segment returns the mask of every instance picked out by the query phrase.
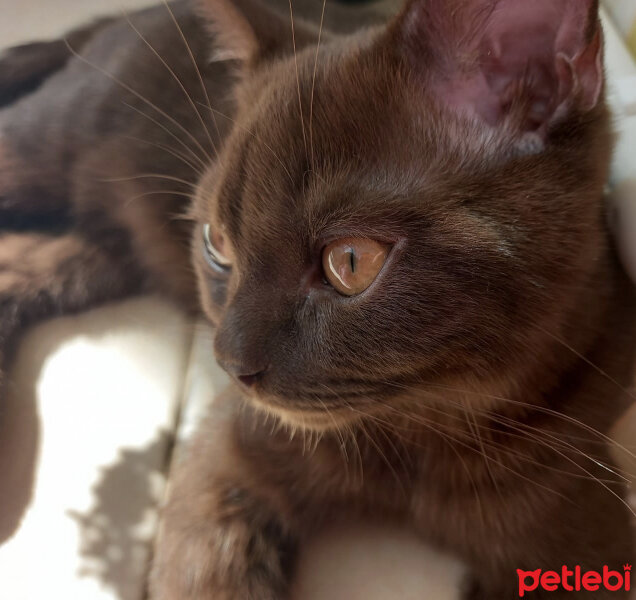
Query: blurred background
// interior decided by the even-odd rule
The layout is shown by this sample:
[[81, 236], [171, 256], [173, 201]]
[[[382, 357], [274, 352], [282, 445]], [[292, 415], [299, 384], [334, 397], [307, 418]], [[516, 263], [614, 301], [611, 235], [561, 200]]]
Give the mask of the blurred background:
[[59, 36], [69, 28], [101, 16], [116, 14], [122, 10], [131, 10], [157, 4], [157, 0], [0, 0], [0, 13], [3, 17], [0, 21], [0, 47], [6, 47], [27, 41]]
[[636, 55], [636, 0], [605, 0], [605, 5], [624, 40], [634, 54]]

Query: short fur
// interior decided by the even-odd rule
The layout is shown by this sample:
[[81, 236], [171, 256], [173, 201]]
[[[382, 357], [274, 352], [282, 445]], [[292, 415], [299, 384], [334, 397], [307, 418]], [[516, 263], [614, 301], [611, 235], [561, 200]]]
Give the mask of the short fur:
[[[284, 600], [292, 574], [296, 550], [321, 524], [350, 514], [406, 525], [466, 562], [473, 572], [466, 598], [504, 600], [516, 597], [516, 569], [559, 569], [563, 564], [620, 569], [635, 558], [624, 484], [610, 458], [606, 434], [629, 404], [634, 351], [634, 292], [617, 264], [606, 227], [602, 196], [613, 144], [600, 69], [601, 36], [595, 1], [563, 0], [536, 3], [535, 44], [519, 44], [521, 0], [412, 1], [389, 23], [344, 34], [356, 13], [328, 4], [325, 14], [339, 24], [340, 34], [323, 31], [311, 19], [293, 22], [256, 0], [206, 0], [197, 7], [179, 2], [95, 28], [78, 55], [1, 113], [0, 117], [0, 261], [0, 338], [6, 361], [22, 328], [40, 318], [145, 291], [159, 291], [214, 323], [216, 358], [238, 381], [215, 405], [174, 476], [151, 581], [155, 600]], [[320, 253], [328, 241], [355, 235], [392, 244], [389, 259], [371, 288], [356, 298], [343, 298], [322, 281]], [[216, 271], [203, 254], [201, 225], [223, 226], [237, 261], [229, 274]], [[359, 21], [374, 22], [378, 17], [360, 12]], [[598, 591], [595, 599], [626, 597]]]

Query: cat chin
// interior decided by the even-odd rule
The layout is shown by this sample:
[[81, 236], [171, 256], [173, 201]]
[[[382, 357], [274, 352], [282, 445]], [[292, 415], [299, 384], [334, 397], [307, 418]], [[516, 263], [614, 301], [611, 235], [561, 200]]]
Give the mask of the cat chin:
[[274, 417], [282, 425], [293, 430], [302, 430], [323, 433], [336, 430], [348, 426], [362, 419], [364, 415], [360, 413], [354, 413], [347, 411], [304, 409], [299, 409], [282, 402], [278, 399], [267, 397], [258, 397], [252, 396], [248, 400], [255, 408], [269, 416]]

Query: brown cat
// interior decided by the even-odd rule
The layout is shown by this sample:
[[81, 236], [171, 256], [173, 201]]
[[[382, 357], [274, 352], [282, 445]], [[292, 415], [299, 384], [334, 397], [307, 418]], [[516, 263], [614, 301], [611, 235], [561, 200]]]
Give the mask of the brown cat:
[[[622, 568], [635, 557], [625, 483], [611, 461], [606, 433], [632, 400], [628, 392], [634, 360], [634, 295], [615, 259], [607, 230], [602, 199], [613, 140], [603, 93], [602, 36], [594, 0], [411, 0], [392, 21], [345, 35], [352, 11], [328, 5], [325, 14], [342, 28], [338, 35], [286, 14], [253, 0], [204, 0], [197, 11], [181, 2], [97, 28], [72, 58], [41, 84], [42, 74], [20, 78], [40, 87], [0, 112], [0, 220], [15, 231], [0, 236], [0, 337], [9, 350], [21, 328], [33, 320], [146, 290], [160, 290], [194, 312], [200, 307], [216, 328], [214, 351], [236, 384], [214, 403], [213, 411], [175, 473], [150, 585], [154, 599], [281, 600], [286, 599], [297, 548], [326, 522], [351, 515], [405, 525], [465, 561], [473, 571], [466, 598], [500, 600], [519, 597], [518, 571]], [[597, 599], [627, 596], [601, 587], [581, 595]], [[533, 591], [533, 598], [567, 598], [569, 591]], [[320, 20], [322, 4], [309, 6]]]

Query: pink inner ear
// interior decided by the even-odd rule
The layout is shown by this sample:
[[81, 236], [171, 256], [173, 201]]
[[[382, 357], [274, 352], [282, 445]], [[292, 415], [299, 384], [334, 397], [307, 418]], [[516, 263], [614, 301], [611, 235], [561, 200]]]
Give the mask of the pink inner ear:
[[433, 29], [434, 52], [442, 61], [435, 88], [443, 100], [494, 125], [513, 112], [523, 132], [543, 131], [578, 100], [581, 109], [590, 110], [598, 101], [602, 84], [600, 35], [586, 40], [593, 0], [422, 0], [427, 2], [428, 22]]

